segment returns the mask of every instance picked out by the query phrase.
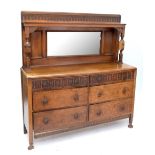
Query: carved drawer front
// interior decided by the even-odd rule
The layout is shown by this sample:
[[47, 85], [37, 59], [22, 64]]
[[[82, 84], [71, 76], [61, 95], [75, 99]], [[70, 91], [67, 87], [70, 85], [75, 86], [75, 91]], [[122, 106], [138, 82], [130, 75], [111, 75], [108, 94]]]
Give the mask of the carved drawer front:
[[34, 130], [36, 133], [48, 131], [55, 131], [61, 129], [66, 129], [70, 127], [73, 127], [82, 123], [86, 122], [86, 120], [87, 108], [85, 106], [81, 106], [83, 107], [71, 108], [58, 110], [54, 110], [43, 112], [34, 113]]
[[121, 100], [108, 102], [102, 103], [91, 105], [90, 106], [89, 121], [102, 121], [115, 118], [115, 117], [119, 117], [125, 115], [127, 115], [131, 113], [133, 108], [133, 99], [131, 98], [127, 99], [123, 99]]
[[70, 107], [77, 106], [85, 105], [87, 104], [88, 92], [88, 88], [77, 88], [73, 89], [68, 89], [58, 90], [48, 91], [34, 92], [33, 95], [33, 110], [36, 111], [51, 109], [66, 107]]
[[132, 70], [130, 71], [122, 71], [109, 73], [108, 71], [108, 73], [104, 73], [94, 74], [90, 75], [90, 86], [92, 86], [111, 83], [116, 83], [124, 81], [124, 82], [129, 80], [133, 80], [134, 79], [135, 71], [136, 70]]
[[64, 89], [71, 88], [84, 87], [88, 86], [89, 82], [89, 80], [88, 76], [82, 75], [84, 76], [80, 75], [82, 76], [75, 76], [59, 77], [55, 78], [57, 77], [55, 77], [47, 79], [36, 79], [32, 80], [32, 89], [33, 91], [46, 90]]
[[114, 100], [119, 98], [123, 98], [132, 97], [133, 95], [133, 91], [134, 91], [133, 87], [134, 85], [133, 81], [129, 81], [131, 82], [127, 82], [112, 84], [105, 85], [90, 87], [89, 103], [90, 102], [91, 103], [97, 103], [107, 101]]

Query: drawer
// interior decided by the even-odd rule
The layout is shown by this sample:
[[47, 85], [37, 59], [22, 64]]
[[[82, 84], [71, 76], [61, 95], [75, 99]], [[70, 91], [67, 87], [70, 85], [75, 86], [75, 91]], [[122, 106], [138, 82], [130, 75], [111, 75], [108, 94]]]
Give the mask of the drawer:
[[48, 90], [65, 89], [72, 88], [83, 87], [87, 87], [89, 83], [89, 77], [85, 75], [82, 75], [78, 76], [72, 76], [56, 77], [44, 79], [41, 78], [32, 80], [32, 90], [35, 91]]
[[67, 129], [67, 128], [76, 126], [82, 123], [85, 123], [86, 121], [87, 108], [85, 106], [81, 106], [83, 107], [72, 108], [56, 110], [54, 110], [43, 112], [34, 113], [33, 115], [34, 117], [34, 132], [38, 133], [40, 132], [51, 131], [55, 131], [61, 129]]
[[124, 98], [131, 97], [133, 96], [134, 88], [133, 90], [134, 82], [132, 81], [128, 82], [124, 82], [120, 83], [112, 84], [97, 86], [90, 87], [89, 103], [97, 103], [107, 101], [114, 100], [120, 98]]
[[103, 84], [116, 83], [123, 81], [125, 82], [126, 81], [133, 80], [135, 75], [135, 70], [128, 70], [126, 71], [109, 72], [105, 73], [94, 74], [90, 75], [90, 86], [101, 85]]
[[106, 102], [92, 105], [90, 105], [89, 114], [89, 121], [102, 121], [115, 118], [116, 117], [117, 117], [130, 114], [131, 112], [132, 114], [133, 108], [133, 98], [129, 98], [131, 99], [124, 99], [117, 101]]
[[48, 91], [34, 92], [33, 95], [33, 110], [36, 111], [51, 109], [67, 107], [79, 106], [88, 104], [87, 103], [88, 97], [88, 88], [76, 88], [74, 89], [68, 89], [58, 90]]

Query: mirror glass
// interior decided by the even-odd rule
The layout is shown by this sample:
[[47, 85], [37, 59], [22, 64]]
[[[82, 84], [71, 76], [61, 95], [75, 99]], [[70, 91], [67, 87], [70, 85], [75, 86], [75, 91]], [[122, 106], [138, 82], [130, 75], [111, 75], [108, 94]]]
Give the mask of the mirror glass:
[[100, 51], [100, 42], [101, 32], [48, 32], [47, 35], [47, 50], [48, 56], [61, 56], [78, 55], [99, 55]]

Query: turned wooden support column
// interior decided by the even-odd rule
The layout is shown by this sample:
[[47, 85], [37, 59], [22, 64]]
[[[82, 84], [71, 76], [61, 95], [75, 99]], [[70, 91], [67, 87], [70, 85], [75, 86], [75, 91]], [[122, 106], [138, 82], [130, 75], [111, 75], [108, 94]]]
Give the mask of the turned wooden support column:
[[24, 45], [25, 49], [26, 61], [26, 66], [29, 67], [30, 67], [31, 63], [31, 49], [30, 36], [30, 31], [29, 27], [25, 27], [25, 41]]
[[123, 63], [123, 52], [125, 43], [124, 40], [124, 28], [122, 28], [118, 30], [120, 34], [119, 48], [119, 58], [118, 62], [121, 63]]

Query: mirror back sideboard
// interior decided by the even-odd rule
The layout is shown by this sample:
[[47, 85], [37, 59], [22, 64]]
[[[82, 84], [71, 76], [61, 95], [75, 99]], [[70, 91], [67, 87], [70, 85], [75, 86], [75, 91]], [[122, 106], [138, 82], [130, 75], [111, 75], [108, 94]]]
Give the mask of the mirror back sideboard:
[[[125, 24], [121, 24], [121, 15], [103, 14], [71, 13], [29, 12], [21, 12], [22, 49], [22, 54], [23, 64], [21, 68], [22, 99], [23, 111], [23, 120], [24, 134], [28, 133], [29, 141], [29, 145], [28, 149], [33, 149], [34, 138], [38, 138], [44, 136], [72, 130], [116, 120], [128, 118], [129, 120], [129, 128], [133, 127], [132, 123], [133, 119], [136, 76], [136, 68], [123, 63], [124, 38], [125, 30]], [[74, 34], [73, 38], [68, 40], [64, 47], [72, 47], [71, 51], [59, 47], [64, 42], [62, 38], [64, 34], [66, 35]], [[86, 35], [91, 34], [92, 31], [97, 36], [95, 41], [90, 42], [88, 40], [90, 36], [84, 41], [81, 41]], [[48, 34], [59, 34], [59, 37], [50, 41], [48, 39]], [[96, 41], [98, 52], [93, 51], [93, 43]], [[79, 40], [74, 40], [77, 34], [85, 35]], [[87, 45], [85, 49], [81, 47]], [[51, 49], [57, 44], [56, 48]], [[77, 54], [74, 53], [74, 47]], [[65, 52], [69, 52], [69, 54], [65, 54]], [[79, 49], [80, 45], [82, 50]]]

